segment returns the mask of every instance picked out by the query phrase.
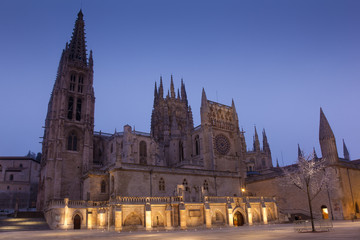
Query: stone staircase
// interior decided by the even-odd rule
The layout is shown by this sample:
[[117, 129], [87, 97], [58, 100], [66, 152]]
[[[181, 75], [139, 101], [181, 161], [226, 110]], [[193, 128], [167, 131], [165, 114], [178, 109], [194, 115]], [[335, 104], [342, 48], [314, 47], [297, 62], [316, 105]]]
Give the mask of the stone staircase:
[[33, 231], [46, 230], [50, 230], [49, 226], [48, 226], [42, 213], [40, 212], [19, 212], [15, 218], [14, 214], [13, 214], [9, 216], [4, 216], [0, 218], [0, 232], [15, 231]]

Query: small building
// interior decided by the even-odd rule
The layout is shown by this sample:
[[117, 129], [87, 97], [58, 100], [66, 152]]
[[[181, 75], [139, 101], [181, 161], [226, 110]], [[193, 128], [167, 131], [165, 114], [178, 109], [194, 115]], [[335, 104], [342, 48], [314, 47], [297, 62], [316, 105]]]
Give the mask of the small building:
[[29, 157], [13, 157], [15, 156], [8, 157], [4, 156], [0, 158], [0, 210], [11, 209], [15, 209], [17, 204], [19, 209], [24, 209], [35, 208], [36, 206], [37, 195], [40, 170], [40, 163], [34, 159]]

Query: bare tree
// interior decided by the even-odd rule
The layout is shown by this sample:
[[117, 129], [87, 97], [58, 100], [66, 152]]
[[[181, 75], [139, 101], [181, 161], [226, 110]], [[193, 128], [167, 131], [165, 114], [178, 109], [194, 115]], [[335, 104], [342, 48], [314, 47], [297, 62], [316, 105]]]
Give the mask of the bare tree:
[[325, 158], [320, 159], [316, 158], [311, 154], [306, 156], [303, 153], [298, 159], [297, 164], [292, 168], [287, 168], [285, 167], [282, 169], [284, 173], [285, 181], [288, 185], [292, 185], [296, 187], [302, 191], [306, 194], [309, 206], [310, 215], [312, 227], [312, 231], [315, 231], [313, 214], [312, 205], [312, 200], [324, 189], [328, 187], [334, 178], [333, 177], [331, 169], [327, 167]]

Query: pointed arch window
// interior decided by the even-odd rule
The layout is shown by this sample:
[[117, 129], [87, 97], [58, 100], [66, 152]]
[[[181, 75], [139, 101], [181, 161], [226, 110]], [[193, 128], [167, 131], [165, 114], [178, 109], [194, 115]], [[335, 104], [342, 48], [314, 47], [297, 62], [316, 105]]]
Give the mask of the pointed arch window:
[[199, 136], [198, 134], [195, 138], [195, 155], [199, 155], [200, 153], [200, 143]]
[[208, 191], [209, 190], [209, 186], [207, 180], [204, 180], [204, 182], [203, 186], [204, 190]]
[[145, 141], [141, 141], [139, 145], [140, 159], [140, 164], [145, 164], [147, 163], [146, 159], [147, 155], [147, 146]]
[[160, 178], [159, 183], [159, 191], [165, 191], [165, 182], [163, 178]]
[[101, 183], [101, 193], [106, 193], [106, 184], [105, 180], [102, 180]]
[[79, 121], [81, 120], [81, 114], [82, 100], [78, 98], [77, 100], [76, 113], [76, 120]]
[[83, 88], [84, 80], [84, 76], [80, 75], [79, 74], [78, 81], [78, 91], [79, 93], [83, 93]]
[[114, 176], [111, 176], [111, 193], [115, 192], [114, 191]]
[[13, 181], [14, 179], [14, 177], [12, 173], [9, 178], [10, 181]]
[[78, 141], [76, 133], [73, 131], [68, 135], [68, 139], [67, 150], [73, 151], [77, 151], [77, 141]]
[[70, 79], [70, 83], [69, 90], [71, 91], [75, 91], [76, 78], [75, 74], [71, 74]]
[[184, 179], [183, 182], [183, 186], [185, 187], [185, 191], [189, 191], [188, 183], [186, 179]]
[[73, 97], [69, 97], [68, 102], [68, 111], [67, 118], [71, 120], [73, 117], [74, 100], [74, 99]]
[[184, 159], [184, 155], [183, 142], [181, 141], [179, 141], [179, 161], [183, 161]]

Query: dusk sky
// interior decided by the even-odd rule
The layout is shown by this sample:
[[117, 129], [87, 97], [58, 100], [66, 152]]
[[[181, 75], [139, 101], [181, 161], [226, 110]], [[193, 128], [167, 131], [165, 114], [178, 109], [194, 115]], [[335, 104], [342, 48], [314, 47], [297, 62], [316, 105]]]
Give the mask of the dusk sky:
[[343, 156], [342, 139], [345, 139], [352, 160], [360, 157], [360, 1], [340, 0], [272, 0], [224, 1], [196, 0], [133, 1], [58, 0], [54, 1], [2, 0], [0, 4], [0, 117], [0, 156], [23, 156], [30, 150], [34, 152], [41, 152], [41, 138], [49, 100], [62, 50], [70, 39], [78, 11], [82, 8], [84, 15], [88, 51], [93, 50], [94, 62], [95, 116], [95, 131], [110, 132], [121, 131], [126, 123], [138, 131], [149, 132], [155, 82], [162, 76], [166, 92], [170, 84], [170, 75], [173, 74], [175, 87], [179, 88], [182, 77], [186, 86], [187, 94], [193, 113], [195, 126], [200, 124], [201, 91], [204, 87], [209, 100], [229, 105], [234, 98], [240, 124], [246, 132], [247, 147], [251, 149], [255, 124], [262, 141], [261, 130], [265, 128], [271, 149], [274, 165], [278, 157], [280, 165], [294, 163], [297, 157], [297, 143], [308, 154], [315, 147], [318, 155], [321, 155], [318, 137], [320, 108], [322, 107], [336, 137], [339, 155]]

